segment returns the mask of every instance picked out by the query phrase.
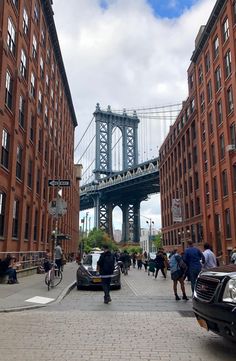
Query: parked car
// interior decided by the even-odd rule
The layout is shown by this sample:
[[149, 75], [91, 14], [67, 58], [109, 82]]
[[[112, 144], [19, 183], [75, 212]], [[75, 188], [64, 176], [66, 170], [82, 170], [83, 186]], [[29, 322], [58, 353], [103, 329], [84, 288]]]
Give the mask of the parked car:
[[[96, 268], [97, 270], [97, 262], [102, 252], [96, 251], [92, 251], [91, 253], [87, 254], [83, 260], [79, 264], [76, 275], [77, 285], [77, 289], [88, 288], [92, 287], [94, 288], [101, 287], [102, 285], [102, 280], [101, 276], [97, 273]], [[121, 275], [120, 268], [116, 262], [115, 264], [115, 268], [113, 274], [111, 278], [111, 287], [116, 289], [120, 289], [121, 287]]]
[[226, 337], [236, 342], [236, 265], [232, 264], [215, 268], [210, 270], [201, 272], [197, 280], [194, 293], [193, 302], [193, 310], [200, 326], [219, 335]]

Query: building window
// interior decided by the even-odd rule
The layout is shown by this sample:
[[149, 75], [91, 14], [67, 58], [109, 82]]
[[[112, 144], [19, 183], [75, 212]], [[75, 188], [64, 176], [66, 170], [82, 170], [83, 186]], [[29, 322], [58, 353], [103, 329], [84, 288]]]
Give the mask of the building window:
[[48, 125], [48, 107], [46, 103], [45, 106], [44, 116], [45, 120], [45, 124]]
[[24, 7], [23, 12], [23, 32], [26, 36], [27, 35], [29, 28], [29, 18], [26, 10]]
[[33, 35], [32, 48], [32, 56], [35, 60], [37, 56], [37, 41], [35, 35]]
[[27, 60], [25, 51], [22, 48], [21, 51], [21, 55], [20, 66], [20, 70], [21, 76], [25, 79], [26, 79], [27, 71]]
[[204, 142], [206, 141], [206, 137], [205, 124], [203, 121], [201, 124], [202, 139], [203, 143]]
[[14, 238], [18, 238], [19, 224], [19, 200], [15, 199], [13, 205], [13, 215], [12, 232], [12, 237]]
[[212, 112], [213, 111], [209, 112], [208, 116], [208, 120], [209, 132], [210, 134], [213, 133], [213, 116]]
[[11, 18], [8, 18], [8, 25], [7, 40], [7, 44], [10, 51], [13, 55], [15, 55], [16, 49], [16, 31], [12, 21]]
[[228, 18], [226, 18], [223, 23], [222, 29], [223, 37], [223, 42], [227, 41], [229, 37], [229, 23]]
[[44, 63], [42, 57], [40, 57], [40, 75], [42, 79], [44, 76]]
[[200, 214], [200, 210], [201, 212], [200, 207], [200, 198], [198, 197], [196, 198], [195, 213], [196, 215]]
[[194, 81], [193, 75], [192, 73], [189, 77], [189, 89], [193, 89]]
[[3, 237], [4, 235], [5, 219], [6, 202], [6, 194], [4, 192], [0, 191], [0, 236]]
[[198, 172], [196, 172], [195, 171], [194, 176], [195, 189], [198, 189], [199, 187], [199, 183]]
[[218, 56], [219, 52], [219, 40], [218, 36], [214, 39], [213, 44], [213, 57], [214, 59]]
[[19, 145], [17, 146], [16, 159], [16, 177], [19, 179], [23, 178], [22, 177], [22, 166], [23, 152], [23, 148]]
[[34, 5], [34, 20], [37, 24], [39, 21], [39, 6], [37, 2], [37, 0]]
[[189, 177], [189, 193], [192, 193], [193, 191], [193, 187], [192, 183], [193, 183], [192, 181], [192, 177]]
[[199, 83], [200, 85], [203, 81], [203, 69], [202, 65], [200, 65], [198, 71], [198, 75]]
[[36, 189], [36, 193], [39, 194], [40, 194], [40, 172], [41, 174], [39, 167], [37, 170], [37, 174]]
[[220, 141], [220, 159], [223, 159], [225, 156], [225, 147], [224, 134], [221, 134], [219, 139]]
[[6, 74], [5, 95], [5, 102], [6, 106], [10, 109], [12, 109], [13, 95], [13, 80], [9, 71], [7, 71]]
[[211, 64], [210, 61], [210, 54], [208, 51], [205, 57], [205, 64], [206, 74], [210, 69]]
[[227, 78], [231, 75], [232, 69], [231, 63], [232, 65], [231, 58], [231, 52], [229, 49], [226, 53], [225, 57], [224, 57], [225, 73], [225, 77]]
[[197, 148], [198, 147], [194, 146], [193, 151], [193, 162], [196, 164], [198, 160], [198, 157]]
[[208, 168], [207, 154], [205, 150], [203, 154], [204, 167], [204, 171], [207, 172]]
[[22, 128], [24, 128], [25, 122], [25, 99], [20, 94], [19, 101], [19, 123]]
[[228, 190], [227, 177], [227, 173], [225, 169], [222, 173], [222, 185], [223, 195], [224, 197], [228, 195]]
[[230, 214], [230, 209], [226, 209], [225, 212], [225, 230], [226, 238], [231, 238], [231, 229]]
[[218, 190], [217, 183], [217, 179], [215, 176], [213, 179], [213, 190], [214, 200], [215, 202], [218, 198]]
[[18, 2], [20, 1], [16, 0], [12, 0], [13, 3], [16, 8], [17, 10], [18, 8]]
[[[193, 113], [195, 109], [195, 102], [194, 97], [191, 101], [190, 99], [190, 112]], [[181, 126], [182, 128], [182, 123]]]
[[200, 107], [201, 113], [203, 113], [205, 109], [205, 100], [204, 93], [203, 91], [200, 95]]
[[35, 210], [35, 214], [34, 225], [34, 233], [33, 231], [34, 236], [33, 237], [34, 241], [37, 241], [38, 225], [38, 212], [39, 211]]
[[233, 98], [233, 93], [232, 86], [230, 86], [227, 90], [227, 111], [229, 115], [234, 109]]
[[218, 125], [221, 125], [223, 121], [223, 116], [222, 107], [222, 103], [220, 99], [217, 103], [217, 121]]
[[213, 142], [211, 145], [211, 161], [213, 167], [216, 163], [215, 150], [215, 146]]
[[209, 104], [212, 100], [213, 95], [212, 92], [212, 86], [211, 79], [207, 84], [207, 99]]
[[41, 34], [41, 38], [42, 44], [45, 48], [46, 41], [45, 34], [45, 25], [43, 29], [42, 27]]
[[236, 23], [236, 0], [234, 0], [233, 5], [233, 11], [234, 23]]
[[232, 125], [231, 123], [230, 130], [230, 144], [234, 145], [235, 147], [236, 145], [236, 130], [235, 123], [233, 123]]
[[38, 113], [41, 114], [42, 112], [42, 93], [39, 89], [38, 96]]
[[30, 93], [33, 98], [35, 98], [36, 93], [35, 88], [35, 77], [33, 73], [31, 73], [31, 78], [30, 89]]
[[10, 136], [8, 132], [4, 129], [3, 128], [2, 137], [2, 144], [1, 159], [1, 163], [4, 167], [8, 169], [9, 164], [9, 160], [10, 142]]
[[188, 169], [191, 169], [192, 165], [191, 157], [191, 153], [188, 153]]
[[233, 167], [233, 189], [235, 193], [236, 191], [236, 164], [234, 164]]
[[32, 188], [32, 180], [33, 164], [32, 159], [29, 159], [28, 162], [28, 172], [27, 183], [28, 187]]
[[39, 133], [38, 142], [38, 152], [41, 152], [42, 150], [42, 130], [43, 129], [39, 128], [39, 132], [38, 135]]
[[220, 66], [218, 66], [215, 72], [215, 81], [216, 91], [218, 91], [221, 87], [221, 70]]
[[33, 143], [34, 139], [34, 134], [35, 122], [35, 118], [33, 114], [31, 114], [30, 125], [30, 139]]
[[25, 226], [24, 238], [27, 240], [29, 239], [29, 232], [30, 216], [30, 206], [27, 205], [26, 210]]
[[207, 181], [205, 185], [206, 198], [206, 202], [208, 205], [210, 201], [209, 186], [209, 185]]

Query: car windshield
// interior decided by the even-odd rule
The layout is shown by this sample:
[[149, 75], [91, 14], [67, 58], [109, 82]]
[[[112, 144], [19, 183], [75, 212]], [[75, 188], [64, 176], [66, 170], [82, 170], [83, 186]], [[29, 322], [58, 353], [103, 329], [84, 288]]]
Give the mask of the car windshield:
[[89, 266], [96, 267], [98, 259], [100, 258], [100, 253], [96, 253], [92, 254], [88, 254], [85, 258], [84, 257], [83, 264]]

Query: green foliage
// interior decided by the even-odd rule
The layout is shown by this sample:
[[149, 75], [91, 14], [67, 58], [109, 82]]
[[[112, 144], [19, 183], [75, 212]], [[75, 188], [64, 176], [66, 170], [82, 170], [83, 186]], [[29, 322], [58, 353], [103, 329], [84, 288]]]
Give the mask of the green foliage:
[[162, 233], [160, 232], [158, 232], [158, 234], [154, 236], [153, 241], [154, 246], [155, 244], [156, 249], [161, 248], [163, 247], [162, 238]]
[[128, 246], [124, 246], [122, 249], [122, 251], [127, 250], [127, 251], [129, 254], [136, 253], [142, 253], [142, 248], [140, 246], [126, 245]]
[[107, 233], [99, 229], [94, 228], [88, 235], [89, 236], [85, 237], [81, 240], [83, 243], [83, 249], [85, 252], [89, 252], [94, 248], [100, 248], [100, 249], [106, 244], [112, 250], [118, 250], [118, 248], [115, 242], [111, 240]]

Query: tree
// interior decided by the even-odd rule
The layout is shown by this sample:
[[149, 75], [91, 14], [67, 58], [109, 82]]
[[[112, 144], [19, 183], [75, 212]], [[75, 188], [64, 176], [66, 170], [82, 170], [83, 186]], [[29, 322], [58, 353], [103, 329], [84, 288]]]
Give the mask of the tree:
[[162, 233], [160, 230], [157, 235], [154, 236], [153, 242], [156, 248], [156, 249], [161, 248], [163, 247], [162, 238]]
[[94, 248], [99, 248], [101, 249], [105, 244], [109, 246], [109, 248], [113, 250], [117, 249], [115, 242], [113, 242], [106, 232], [100, 229], [98, 229], [94, 228], [88, 235], [87, 237], [83, 239], [83, 247], [84, 251], [89, 252]]

